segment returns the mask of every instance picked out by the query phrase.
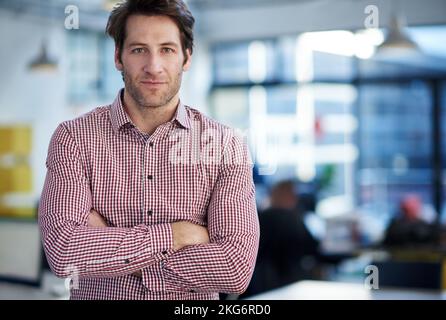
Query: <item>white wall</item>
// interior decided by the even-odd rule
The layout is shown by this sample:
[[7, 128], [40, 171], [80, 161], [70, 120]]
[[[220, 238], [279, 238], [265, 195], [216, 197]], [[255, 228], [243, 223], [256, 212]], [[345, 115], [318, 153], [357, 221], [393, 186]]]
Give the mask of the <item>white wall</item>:
[[[33, 131], [33, 147], [31, 163], [33, 170], [33, 176], [35, 199], [39, 196], [42, 188], [46, 171], [45, 164], [47, 149], [51, 135], [58, 123], [67, 118], [65, 99], [66, 95], [65, 56], [65, 30], [62, 25], [51, 25], [42, 20], [14, 14], [0, 10], [0, 24], [2, 48], [0, 52], [0, 123], [6, 124], [23, 123], [32, 125]], [[27, 66], [38, 54], [44, 37], [48, 40], [48, 44], [50, 56], [56, 58], [59, 65], [56, 73], [35, 73], [28, 70]]]
[[184, 73], [182, 86], [180, 94], [182, 102], [208, 115], [209, 115], [209, 108], [207, 98], [209, 88], [211, 84], [212, 76], [211, 59], [207, 40], [197, 35], [194, 41], [195, 45], [192, 57], [192, 62], [190, 70]]

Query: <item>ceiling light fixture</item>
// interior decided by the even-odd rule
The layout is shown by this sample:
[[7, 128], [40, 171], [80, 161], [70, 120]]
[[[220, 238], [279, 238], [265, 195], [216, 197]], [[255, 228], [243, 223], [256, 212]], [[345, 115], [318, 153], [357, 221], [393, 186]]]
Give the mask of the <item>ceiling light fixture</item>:
[[377, 47], [376, 53], [379, 55], [388, 54], [397, 54], [401, 55], [419, 53], [420, 49], [416, 42], [412, 40], [412, 39], [405, 29], [407, 25], [402, 15], [398, 15], [394, 14], [391, 18], [389, 27], [387, 35], [383, 43]]
[[46, 42], [42, 40], [42, 44], [41, 49], [38, 55], [35, 59], [33, 59], [29, 65], [29, 70], [34, 71], [55, 71], [57, 68], [57, 63], [52, 59], [48, 56]]

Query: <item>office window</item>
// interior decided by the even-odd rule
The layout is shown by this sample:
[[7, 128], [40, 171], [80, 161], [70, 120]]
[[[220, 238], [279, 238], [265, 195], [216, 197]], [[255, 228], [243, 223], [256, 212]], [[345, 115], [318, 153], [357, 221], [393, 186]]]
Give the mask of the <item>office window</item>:
[[[353, 108], [356, 97], [356, 89], [351, 84], [301, 83], [297, 80], [311, 80], [313, 76], [328, 78], [345, 70], [344, 75], [351, 76], [351, 57], [337, 57], [328, 53], [312, 52], [311, 46], [303, 49], [311, 51], [311, 59], [306, 61], [297, 57], [301, 50], [298, 37], [283, 37], [274, 42], [266, 42], [271, 45], [267, 51], [269, 56], [273, 57], [262, 82], [257, 84], [250, 76], [249, 69], [250, 57], [248, 53], [250, 47], [260, 45], [255, 41], [215, 46], [213, 50], [215, 63], [214, 85], [211, 95], [211, 109], [215, 118], [236, 128], [246, 129], [254, 161], [258, 167], [272, 169], [263, 171], [265, 183], [272, 183], [283, 178], [296, 178], [305, 183], [313, 183], [318, 191], [322, 205], [321, 214], [337, 214], [347, 212], [353, 208], [353, 200], [354, 166], [358, 153], [354, 140], [358, 124]], [[338, 65], [333, 68], [332, 63]], [[312, 77], [305, 78], [306, 74]]]
[[220, 88], [213, 91], [210, 96], [211, 106], [211, 115], [222, 123], [233, 128], [244, 130], [249, 128], [249, 91], [245, 88]]
[[432, 165], [431, 161], [432, 151], [431, 131], [432, 127], [431, 118], [431, 101], [430, 88], [426, 83], [419, 81], [415, 81], [405, 84], [372, 84], [360, 86], [360, 116], [361, 120], [360, 139], [361, 157], [359, 174], [360, 202], [365, 206], [373, 209], [382, 214], [393, 215], [402, 196], [412, 193], [417, 194], [427, 206], [432, 207]]
[[100, 37], [98, 33], [78, 30], [68, 32], [67, 41], [68, 42], [67, 46], [68, 50], [67, 54], [68, 60], [68, 89], [69, 101], [74, 104], [79, 104], [89, 100], [96, 100], [97, 98], [100, 75], [100, 62], [99, 57]]
[[100, 57], [101, 69], [99, 89], [99, 93], [100, 97], [104, 100], [110, 100], [114, 99], [116, 95], [118, 90], [124, 86], [122, 78], [121, 72], [116, 69], [114, 59], [114, 54], [115, 46], [114, 42], [111, 38], [105, 37], [101, 39], [101, 46]]
[[321, 80], [324, 81], [330, 80], [331, 81], [349, 81], [353, 79], [354, 75], [354, 59], [348, 56], [339, 55], [322, 52], [314, 51], [312, 56], [313, 62], [313, 76], [315, 81]]
[[443, 188], [442, 209], [440, 218], [443, 223], [446, 223], [446, 166], [446, 81], [443, 81], [441, 85], [441, 95], [440, 93], [441, 101], [440, 100], [441, 106], [442, 117], [441, 126], [441, 137], [443, 137], [442, 144], [442, 151], [443, 183], [442, 181]]
[[297, 46], [297, 36], [285, 36], [278, 39], [276, 49], [277, 80], [285, 82], [296, 82], [297, 58], [296, 52]]
[[267, 95], [267, 113], [270, 115], [293, 115], [296, 113], [297, 95], [297, 89], [296, 85], [281, 85], [279, 86], [269, 87], [266, 89]]
[[[338, 30], [326, 32], [311, 32], [293, 36], [286, 36], [264, 42], [268, 44], [267, 55], [272, 58], [263, 81], [253, 81], [250, 77], [250, 63], [249, 48], [254, 41], [215, 45], [213, 52], [215, 62], [213, 92], [222, 92], [222, 88], [243, 92], [241, 100], [233, 104], [232, 123], [243, 123], [244, 128], [249, 127], [250, 135], [255, 143], [256, 162], [277, 161], [277, 170], [274, 175], [265, 177], [266, 183], [282, 178], [294, 177], [304, 182], [311, 182], [325, 186], [319, 192], [320, 213], [339, 214], [356, 211], [363, 213], [372, 213], [375, 217], [384, 222], [394, 214], [401, 198], [406, 194], [415, 193], [422, 199], [429, 219], [434, 219], [433, 151], [432, 96], [431, 80], [424, 80], [444, 69], [437, 58], [429, 56], [415, 61], [409, 57], [396, 57], [379, 58], [372, 56], [376, 46], [384, 40], [380, 30], [362, 30], [355, 32]], [[434, 52], [428, 48], [435, 44], [435, 53], [444, 52], [440, 37], [432, 35], [431, 42], [420, 41], [423, 52]], [[443, 138], [443, 163], [446, 168], [446, 143]], [[446, 122], [446, 111], [442, 112], [442, 124]], [[442, 137], [446, 137], [446, 130], [443, 124]], [[216, 103], [211, 102], [211, 107], [220, 108]], [[446, 222], [446, 206], [443, 217]]]
[[81, 104], [99, 102], [108, 102], [116, 96], [117, 90], [123, 86], [120, 72], [116, 70], [114, 63], [114, 44], [112, 39], [106, 38], [104, 34], [90, 31], [74, 30], [70, 30], [67, 37], [68, 45], [68, 50], [67, 54], [68, 60], [68, 97], [71, 104]]
[[213, 47], [214, 79], [214, 84], [218, 85], [238, 83], [260, 83], [266, 81], [274, 80], [275, 76], [277, 60], [275, 49], [275, 42], [271, 41], [251, 41], [249, 42], [244, 42], [225, 44], [218, 44]]

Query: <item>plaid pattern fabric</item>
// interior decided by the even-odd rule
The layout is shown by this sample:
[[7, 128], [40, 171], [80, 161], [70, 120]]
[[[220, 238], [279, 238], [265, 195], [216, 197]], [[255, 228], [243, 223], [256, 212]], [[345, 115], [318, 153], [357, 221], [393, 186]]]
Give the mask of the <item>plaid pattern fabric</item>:
[[[242, 138], [226, 127], [208, 118], [198, 111], [180, 103], [172, 120], [158, 127], [152, 135], [143, 134], [132, 123], [121, 103], [122, 90], [110, 106], [98, 108], [76, 119], [60, 123], [51, 140], [47, 160], [47, 175], [39, 206], [39, 221], [45, 253], [53, 272], [58, 276], [72, 278], [71, 299], [218, 299], [218, 292], [239, 294], [245, 290], [251, 278], [256, 258], [259, 238], [259, 227], [255, 204], [255, 193], [252, 178], [252, 165], [247, 147]], [[185, 247], [177, 251], [173, 250], [172, 230], [170, 223], [184, 220], [208, 227], [211, 243]], [[88, 216], [91, 209], [98, 211], [107, 221], [109, 228], [87, 227]], [[142, 278], [131, 274], [142, 269]]]

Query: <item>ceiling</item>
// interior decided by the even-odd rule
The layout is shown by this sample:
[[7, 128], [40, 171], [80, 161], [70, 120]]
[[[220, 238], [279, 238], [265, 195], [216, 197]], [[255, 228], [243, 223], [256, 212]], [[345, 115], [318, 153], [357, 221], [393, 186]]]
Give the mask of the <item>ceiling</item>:
[[[186, 0], [192, 10], [198, 14], [203, 13], [200, 18], [202, 25], [201, 31], [207, 40], [218, 41], [232, 40], [238, 38], [255, 39], [284, 33], [295, 34], [302, 30], [345, 29], [337, 26], [349, 18], [355, 6], [362, 10], [356, 11], [362, 14], [363, 10], [362, 3], [368, 3], [369, 0], [297, 0]], [[109, 14], [106, 10], [114, 0], [0, 0], [0, 8], [14, 14], [19, 18], [39, 17], [60, 25], [66, 16], [65, 9], [67, 5], [78, 5], [82, 27], [103, 31]], [[411, 61], [411, 65], [427, 67], [432, 70], [444, 65], [444, 53], [446, 49], [444, 42], [437, 39], [443, 39], [446, 32], [446, 27], [435, 26], [430, 29], [414, 31], [413, 36], [425, 51], [426, 55], [437, 57]], [[440, 13], [445, 6], [442, 0], [426, 0], [430, 5], [420, 5], [414, 6], [418, 0], [405, 0], [400, 1], [392, 0], [393, 3], [405, 4], [407, 13], [414, 17], [414, 12], [427, 21], [434, 16], [433, 10]], [[382, 14], [385, 14], [385, 6], [381, 4]], [[219, 10], [224, 8], [233, 10]], [[383, 2], [387, 0], [375, 0]]]
[[258, 6], [275, 6], [288, 3], [295, 3], [310, 2], [315, 0], [273, 0], [275, 1], [269, 0], [187, 0], [188, 5], [195, 8], [200, 9], [228, 8], [238, 8]]

